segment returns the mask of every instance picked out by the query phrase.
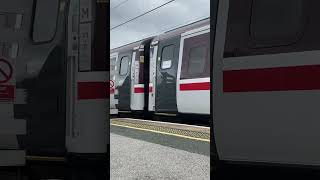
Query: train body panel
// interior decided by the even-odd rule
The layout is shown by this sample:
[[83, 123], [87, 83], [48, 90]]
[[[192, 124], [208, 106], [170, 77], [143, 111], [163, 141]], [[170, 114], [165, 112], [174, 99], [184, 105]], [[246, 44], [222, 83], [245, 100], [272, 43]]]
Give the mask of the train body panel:
[[208, 25], [187, 32], [182, 34], [181, 37], [180, 58], [179, 58], [177, 91], [177, 105], [179, 113], [198, 114], [203, 114], [210, 115], [210, 101], [207, 99], [210, 99], [210, 55], [210, 26]]
[[[213, 88], [214, 138], [219, 159], [229, 161], [275, 163], [297, 165], [320, 165], [320, 158], [319, 154], [320, 146], [317, 140], [320, 138], [319, 123], [320, 114], [318, 108], [320, 100], [318, 83], [316, 83], [319, 73], [320, 26], [317, 20], [320, 16], [317, 7], [320, 5], [318, 1], [291, 1], [287, 0], [279, 1], [254, 1], [247, 1], [228, 0], [219, 1], [219, 5], [213, 59]], [[271, 7], [272, 11], [268, 11]]]
[[153, 112], [155, 111], [155, 101], [156, 83], [156, 72], [157, 64], [156, 66], [157, 61], [158, 49], [158, 42], [160, 41], [153, 41], [150, 46], [150, 60], [149, 77], [149, 91], [148, 96], [149, 94], [148, 103], [148, 111]]

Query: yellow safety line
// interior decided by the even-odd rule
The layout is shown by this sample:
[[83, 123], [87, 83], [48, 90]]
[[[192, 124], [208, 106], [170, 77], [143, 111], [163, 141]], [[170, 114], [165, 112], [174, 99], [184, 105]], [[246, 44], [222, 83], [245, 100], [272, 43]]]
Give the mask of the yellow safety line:
[[38, 156], [26, 156], [27, 161], [28, 160], [41, 161], [56, 161], [61, 162], [65, 161], [65, 158], [63, 157], [54, 157]]
[[187, 136], [176, 134], [164, 132], [153, 130], [146, 129], [133, 127], [124, 125], [120, 125], [111, 123], [111, 125], [115, 126], [124, 127], [132, 129], [140, 130], [145, 131], [157, 133], [162, 134], [173, 136], [184, 138], [189, 139], [201, 141], [210, 142], [210, 140], [206, 139], [198, 138]]

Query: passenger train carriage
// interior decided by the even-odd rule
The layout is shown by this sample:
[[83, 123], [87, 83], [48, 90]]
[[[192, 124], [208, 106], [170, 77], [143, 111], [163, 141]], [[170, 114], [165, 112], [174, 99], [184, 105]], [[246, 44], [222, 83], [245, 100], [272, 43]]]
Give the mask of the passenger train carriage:
[[320, 100], [319, 68], [320, 62], [320, 26], [319, 22], [320, 14], [319, 8], [320, 4], [318, 0], [236, 0], [220, 0], [212, 3], [211, 11], [218, 17], [210, 16], [218, 22], [211, 26], [217, 30], [212, 35], [214, 36], [213, 61], [213, 120], [212, 149], [216, 151], [215, 160], [231, 162], [270, 163], [293, 165], [320, 165], [320, 147], [319, 140], [320, 112], [318, 107]]
[[[106, 1], [80, 0], [40, 0], [36, 1], [13, 0], [0, 2], [0, 61], [7, 64], [1, 64], [0, 71], [11, 74], [6, 81], [0, 81], [0, 166], [23, 166], [26, 159], [33, 157], [52, 157], [65, 158], [69, 160], [90, 160], [94, 159], [100, 162], [105, 162], [108, 148], [107, 115], [106, 117], [107, 95], [105, 89], [108, 77], [105, 52], [106, 44], [106, 13], [107, 9]], [[5, 67], [11, 65], [10, 70]]]
[[127, 45], [112, 50], [111, 54], [118, 53], [117, 76], [116, 88], [118, 91], [118, 106], [119, 112], [127, 111], [128, 112], [139, 112], [144, 115], [161, 114], [173, 115], [192, 114], [206, 117], [210, 115], [210, 40], [210, 20], [206, 19], [201, 21], [169, 31], [160, 35]]

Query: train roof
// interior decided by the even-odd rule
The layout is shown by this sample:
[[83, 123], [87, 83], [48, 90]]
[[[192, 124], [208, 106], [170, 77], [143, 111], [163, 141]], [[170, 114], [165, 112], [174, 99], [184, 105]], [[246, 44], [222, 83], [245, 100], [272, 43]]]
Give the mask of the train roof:
[[166, 39], [176, 36], [177, 36], [183, 33], [206, 25], [210, 25], [210, 18], [207, 18], [202, 20], [194, 22], [190, 24], [189, 24], [167, 31], [164, 33], [154, 37], [150, 37], [128, 44], [115, 48], [111, 50], [111, 53], [117, 52], [121, 52], [133, 49], [133, 48], [138, 46], [149, 40], [153, 39], [154, 41]]
[[205, 19], [198, 21], [173, 29], [162, 34], [161, 34], [155, 38], [154, 37], [154, 41], [166, 39], [173, 37], [178, 36], [185, 32], [202, 27], [208, 25], [210, 25], [210, 18], [206, 18], [208, 19]]
[[155, 37], [150, 37], [137, 41], [133, 42], [129, 44], [124, 45], [113, 49], [109, 52], [111, 53], [120, 52], [124, 52], [130, 50], [131, 50], [136, 47], [144, 44], [149, 41], [153, 39]]

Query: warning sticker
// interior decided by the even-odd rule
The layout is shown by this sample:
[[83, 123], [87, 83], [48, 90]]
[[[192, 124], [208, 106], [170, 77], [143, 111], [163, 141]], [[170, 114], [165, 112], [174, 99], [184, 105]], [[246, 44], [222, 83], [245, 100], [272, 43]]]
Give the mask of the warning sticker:
[[79, 70], [82, 71], [90, 71], [91, 69], [91, 49], [92, 41], [91, 43], [92, 38], [91, 31], [91, 23], [87, 23], [85, 24], [81, 24], [80, 27], [80, 40], [79, 51], [80, 49], [79, 58]]
[[13, 70], [12, 66], [9, 61], [3, 58], [0, 58], [0, 84], [7, 83], [12, 78]]
[[110, 80], [110, 88], [113, 88], [114, 86], [114, 81], [112, 80]]
[[92, 1], [90, 0], [80, 0], [80, 21], [81, 23], [91, 21], [92, 19]]
[[13, 85], [9, 85], [9, 82], [12, 81], [13, 72], [13, 68], [11, 63], [7, 59], [0, 57], [0, 101], [13, 101], [14, 99], [14, 94], [15, 86]]
[[0, 83], [0, 101], [13, 101], [14, 99], [14, 86], [10, 85], [1, 85]]

